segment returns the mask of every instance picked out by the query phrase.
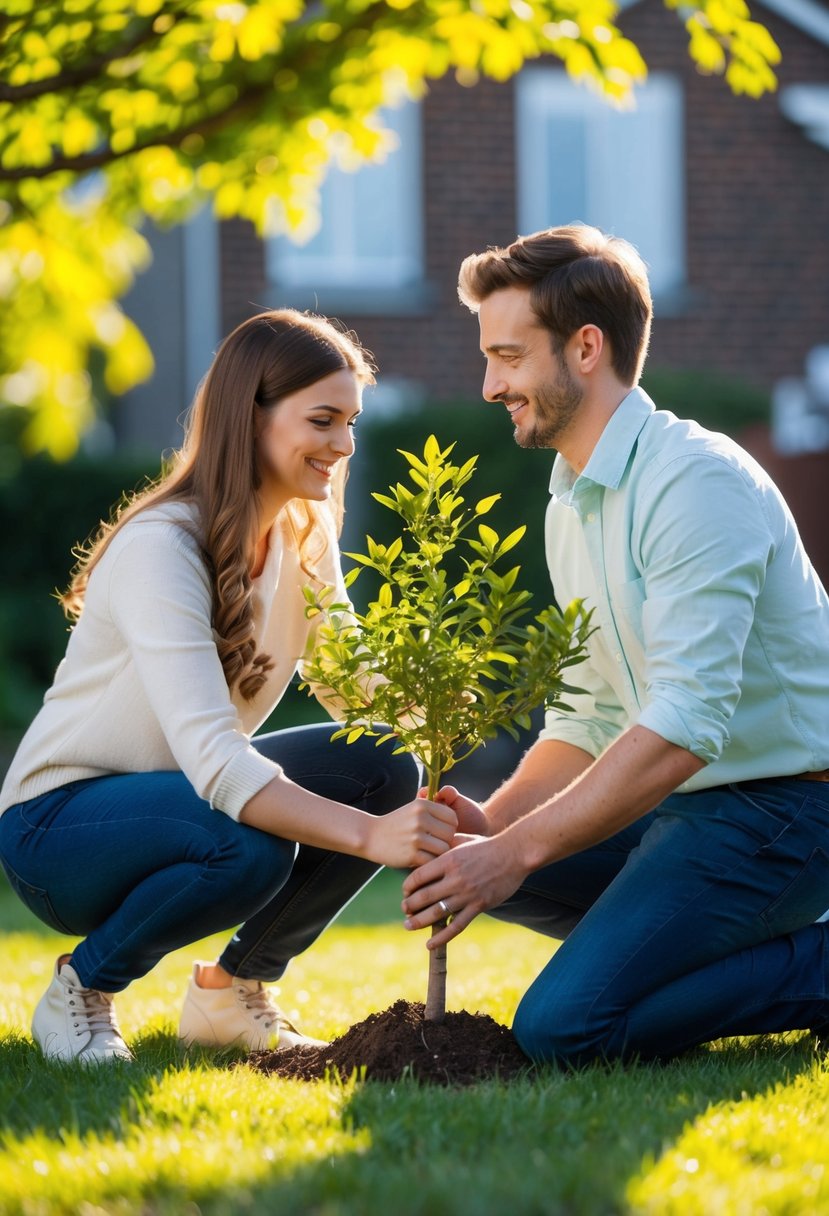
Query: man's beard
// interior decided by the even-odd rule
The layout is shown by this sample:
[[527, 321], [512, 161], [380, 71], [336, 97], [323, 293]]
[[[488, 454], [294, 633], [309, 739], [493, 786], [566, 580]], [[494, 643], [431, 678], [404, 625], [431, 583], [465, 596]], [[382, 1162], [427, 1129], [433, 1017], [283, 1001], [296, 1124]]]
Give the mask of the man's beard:
[[533, 425], [522, 434], [517, 427], [514, 436], [517, 444], [525, 449], [544, 448], [557, 448], [561, 437], [572, 421], [583, 399], [583, 391], [572, 377], [563, 357], [558, 355], [559, 374], [555, 381], [539, 387], [534, 396], [535, 419]]

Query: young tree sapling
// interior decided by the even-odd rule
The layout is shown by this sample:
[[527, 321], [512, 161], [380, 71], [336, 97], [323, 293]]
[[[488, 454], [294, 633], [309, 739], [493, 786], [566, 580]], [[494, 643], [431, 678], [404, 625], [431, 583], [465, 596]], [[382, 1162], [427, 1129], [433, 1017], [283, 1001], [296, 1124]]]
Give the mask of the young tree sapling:
[[[591, 615], [577, 599], [561, 610], [552, 605], [528, 620], [529, 591], [517, 589], [518, 565], [500, 574], [494, 567], [520, 540], [526, 529], [522, 526], [502, 538], [482, 520], [501, 495], [487, 496], [468, 508], [461, 491], [474, 473], [477, 456], [458, 466], [449, 460], [454, 444], [442, 450], [435, 436], [428, 437], [422, 456], [403, 451], [414, 490], [401, 483], [372, 497], [402, 518], [404, 533], [386, 546], [366, 537], [367, 553], [346, 553], [357, 565], [346, 578], [348, 586], [367, 568], [379, 575], [380, 589], [362, 614], [347, 604], [331, 602], [331, 588], [306, 587], [308, 616], [324, 615], [305, 661], [302, 688], [322, 687], [342, 724], [332, 737], [354, 741], [364, 734], [398, 740], [398, 750], [415, 754], [424, 766], [428, 797], [436, 797], [443, 774], [495, 736], [499, 727], [518, 739], [518, 728], [529, 728], [531, 711], [540, 704], [567, 709], [561, 694], [580, 691], [564, 682], [562, 671], [582, 661]], [[426, 1019], [442, 1021], [445, 1013], [446, 948], [431, 950]]]

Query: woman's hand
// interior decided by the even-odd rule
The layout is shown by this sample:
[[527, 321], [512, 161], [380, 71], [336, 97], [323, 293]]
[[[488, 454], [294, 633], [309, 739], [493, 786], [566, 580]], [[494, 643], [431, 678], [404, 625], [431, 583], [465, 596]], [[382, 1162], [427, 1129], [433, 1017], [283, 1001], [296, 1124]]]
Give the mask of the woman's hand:
[[393, 868], [414, 868], [450, 850], [458, 825], [458, 818], [452, 807], [422, 799], [418, 799], [382, 816], [373, 817], [368, 829], [368, 835], [364, 856]]
[[[456, 787], [450, 785], [441, 787], [436, 796], [435, 801], [449, 807], [456, 813], [458, 820], [457, 832], [468, 835], [489, 836], [492, 831], [490, 822], [480, 805], [460, 793]], [[420, 798], [428, 797], [427, 790], [420, 790]]]

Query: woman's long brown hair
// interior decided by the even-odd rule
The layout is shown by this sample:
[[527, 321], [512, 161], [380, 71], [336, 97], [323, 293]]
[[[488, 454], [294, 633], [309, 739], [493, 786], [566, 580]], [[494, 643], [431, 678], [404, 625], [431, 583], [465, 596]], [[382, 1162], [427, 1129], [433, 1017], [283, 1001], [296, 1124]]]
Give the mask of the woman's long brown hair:
[[[271, 665], [269, 656], [255, 653], [250, 567], [257, 528], [257, 491], [259, 484], [255, 453], [258, 412], [278, 407], [279, 401], [339, 370], [350, 369], [362, 383], [374, 383], [371, 358], [352, 335], [340, 331], [327, 319], [288, 309], [266, 311], [242, 323], [225, 339], [197, 393], [188, 417], [184, 444], [158, 481], [126, 500], [109, 523], [103, 523], [89, 545], [78, 551], [79, 560], [68, 589], [60, 599], [68, 617], [80, 616], [89, 576], [117, 532], [144, 509], [167, 502], [186, 502], [196, 507], [198, 537], [213, 583], [213, 620], [218, 652], [229, 687], [237, 685], [245, 699], [252, 699], [264, 682]], [[313, 579], [314, 565], [326, 550], [328, 533], [323, 512], [333, 513], [338, 534], [342, 523], [346, 461], [339, 462], [331, 500], [323, 504], [294, 498], [283, 513], [290, 543], [297, 549], [303, 570]]]

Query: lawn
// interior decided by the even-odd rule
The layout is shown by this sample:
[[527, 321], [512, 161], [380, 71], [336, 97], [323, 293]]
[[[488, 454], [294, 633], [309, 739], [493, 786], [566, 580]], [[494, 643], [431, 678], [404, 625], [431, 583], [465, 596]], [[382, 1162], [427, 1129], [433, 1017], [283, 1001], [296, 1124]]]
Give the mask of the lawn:
[[[0, 1214], [36, 1216], [71, 1213], [81, 1216], [218, 1216], [272, 1212], [321, 1216], [602, 1216], [613, 1213], [685, 1213], [703, 1216], [829, 1213], [829, 1066], [811, 1037], [803, 1035], [717, 1044], [668, 1065], [589, 1069], [569, 1076], [553, 1070], [508, 1086], [488, 1082], [462, 1091], [399, 1084], [278, 1081], [234, 1064], [240, 1057], [179, 1049], [173, 1025], [193, 959], [213, 957], [222, 939], [205, 941], [171, 956], [118, 999], [122, 1026], [137, 1055], [137, 1063], [90, 1071], [44, 1063], [28, 1037], [29, 1017], [65, 941], [32, 919], [0, 882], [0, 960], [5, 978], [0, 995]], [[310, 1032], [331, 1037], [398, 998], [424, 999], [426, 956], [422, 939], [399, 928], [397, 875], [384, 874], [286, 975], [279, 1000]], [[546, 959], [550, 945], [527, 932], [481, 918], [450, 949], [449, 1007], [483, 1011], [508, 1023], [522, 990]]]

